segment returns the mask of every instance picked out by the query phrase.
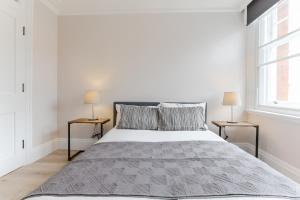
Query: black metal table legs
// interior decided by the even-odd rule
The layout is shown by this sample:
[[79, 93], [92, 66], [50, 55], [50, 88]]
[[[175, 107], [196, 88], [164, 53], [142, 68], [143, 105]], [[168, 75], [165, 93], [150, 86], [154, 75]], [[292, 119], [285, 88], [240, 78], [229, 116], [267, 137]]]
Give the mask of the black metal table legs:
[[81, 150], [77, 151], [74, 155], [71, 156], [71, 143], [70, 139], [71, 141], [70, 135], [70, 131], [71, 125], [72, 124], [68, 123], [68, 161], [70, 161], [79, 154], [85, 151]]
[[[256, 130], [256, 134], [255, 149], [255, 157], [258, 158], [259, 156], [259, 151], [258, 153], [259, 149], [259, 126], [254, 126], [254, 127]], [[222, 134], [222, 126], [219, 126], [219, 135], [221, 138]]]
[[255, 155], [257, 159], [259, 155], [258, 154], [259, 139], [259, 126], [254, 127], [256, 128], [256, 146]]

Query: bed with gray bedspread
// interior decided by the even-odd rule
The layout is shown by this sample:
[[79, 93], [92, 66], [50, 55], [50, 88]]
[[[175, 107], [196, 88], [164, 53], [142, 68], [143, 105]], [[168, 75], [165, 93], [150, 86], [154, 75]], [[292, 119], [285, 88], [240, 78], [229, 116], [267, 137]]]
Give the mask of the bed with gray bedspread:
[[257, 159], [240, 149], [236, 146], [226, 142], [204, 141], [188, 141], [186, 142], [161, 142], [157, 143], [135, 142], [113, 142], [96, 144], [83, 153], [56, 175], [30, 194], [28, 197], [48, 195], [46, 196], [96, 196], [96, 197], [107, 196], [143, 197], [165, 199], [203, 198], [232, 197], [238, 196], [245, 197], [272, 197], [292, 199], [300, 199], [300, 190], [299, 185], [277, 172], [261, 161]]

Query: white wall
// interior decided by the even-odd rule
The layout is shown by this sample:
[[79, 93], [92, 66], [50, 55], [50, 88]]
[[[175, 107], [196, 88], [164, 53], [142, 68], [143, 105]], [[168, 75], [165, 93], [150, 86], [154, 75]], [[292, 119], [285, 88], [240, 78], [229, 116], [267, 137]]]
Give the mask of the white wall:
[[58, 25], [57, 16], [43, 4], [38, 0], [34, 0], [33, 19], [33, 53], [32, 78], [32, 141], [33, 147], [40, 145], [52, 140], [53, 138], [57, 137], [57, 46], [57, 29]]
[[[90, 89], [100, 90], [102, 95], [102, 102], [96, 108], [96, 113], [101, 116], [112, 117], [112, 102], [120, 100], [127, 101], [196, 101], [203, 100], [208, 101], [208, 120], [220, 120], [229, 118], [229, 109], [221, 105], [223, 91], [240, 91], [245, 104], [245, 73], [247, 73], [247, 100], [249, 105], [254, 104], [255, 82], [255, 55], [254, 34], [248, 34], [247, 41], [247, 57], [245, 58], [244, 33], [242, 15], [237, 13], [202, 13], [134, 14], [84, 16], [60, 16], [58, 22], [58, 56], [59, 67], [57, 70], [57, 17], [37, 0], [35, 0], [34, 37], [33, 94], [33, 135], [34, 145], [38, 145], [49, 141], [56, 136], [57, 124], [57, 110], [58, 118], [59, 138], [65, 138], [67, 121], [79, 117], [89, 117], [91, 113], [89, 105], [83, 105], [83, 95], [85, 90]], [[291, 177], [299, 171], [300, 167], [299, 151], [299, 136], [300, 124], [297, 122], [267, 115], [260, 115], [250, 112], [247, 120], [260, 124], [260, 149], [280, 159], [278, 164], [284, 167]], [[240, 129], [239, 133], [231, 134], [231, 140], [235, 142], [255, 143], [254, 130]], [[87, 138], [91, 130], [91, 126], [81, 126], [75, 125], [72, 129], [73, 137], [78, 138]], [[57, 106], [57, 86], [58, 88], [58, 109]], [[239, 110], [240, 115], [243, 110], [243, 105]], [[248, 65], [245, 70], [245, 59]], [[212, 125], [211, 130], [217, 131]], [[112, 128], [110, 124], [106, 129]]]
[[[255, 98], [256, 88], [256, 40], [255, 23], [247, 28], [247, 70], [247, 109], [251, 111], [248, 114], [248, 121], [260, 124], [260, 145], [261, 150], [266, 152], [279, 159], [283, 162], [285, 162], [278, 166], [272, 165], [288, 175], [296, 181], [300, 182], [300, 155], [299, 157], [300, 148], [299, 144], [300, 138], [300, 120], [295, 118], [286, 116], [266, 113], [255, 110], [256, 104]], [[254, 144], [255, 140], [255, 134], [247, 134], [244, 139], [244, 141]]]
[[[112, 102], [120, 100], [127, 101], [196, 101], [203, 100], [208, 101], [208, 115], [209, 121], [215, 119], [229, 119], [229, 108], [223, 107], [221, 103], [224, 91], [240, 91], [244, 97], [244, 70], [245, 66], [244, 35], [242, 13], [169, 13], [165, 14], [131, 14], [84, 16], [59, 16], [59, 50], [58, 91], [59, 113], [58, 117], [59, 137], [66, 137], [67, 131], [67, 121], [79, 117], [91, 117], [90, 105], [83, 105], [83, 94], [86, 89], [96, 89], [101, 91], [102, 101], [96, 108], [96, 113], [101, 116], [112, 117]], [[86, 127], [75, 125], [72, 131], [73, 137], [85, 138], [91, 129]], [[111, 128], [111, 125], [105, 127]]]
[[299, 144], [300, 138], [299, 134], [300, 132], [300, 121], [297, 122], [293, 120], [289, 119], [285, 119], [281, 117], [264, 114], [255, 113], [251, 111], [248, 115], [249, 121], [259, 123], [261, 128], [260, 132], [260, 136], [261, 148], [266, 151], [280, 159], [300, 169], [300, 158], [299, 154], [300, 150]]

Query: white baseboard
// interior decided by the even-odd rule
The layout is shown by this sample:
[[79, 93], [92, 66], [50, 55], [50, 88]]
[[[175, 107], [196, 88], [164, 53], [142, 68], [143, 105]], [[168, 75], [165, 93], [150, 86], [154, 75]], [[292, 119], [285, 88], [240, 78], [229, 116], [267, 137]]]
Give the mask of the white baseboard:
[[[71, 149], [74, 150], [83, 150], [95, 143], [98, 140], [90, 138], [88, 139], [81, 139], [73, 138], [75, 139], [71, 139]], [[55, 141], [55, 148], [58, 149], [68, 149], [68, 142], [67, 138], [56, 138]]]
[[55, 147], [55, 140], [52, 140], [40, 145], [31, 149], [30, 154], [27, 159], [26, 164], [29, 164], [38, 160], [46, 156], [56, 150]]
[[[289, 177], [295, 181], [299, 183], [300, 183], [300, 169], [297, 168], [280, 159], [265, 151], [261, 149], [259, 149], [259, 158], [266, 163], [283, 174]], [[252, 154], [254, 154], [255, 150], [255, 146], [249, 143], [237, 143], [235, 144], [244, 150]]]
[[54, 13], [57, 15], [59, 15], [59, 10], [55, 3], [55, 2], [47, 0], [40, 0], [41, 4], [42, 3], [47, 7]]
[[[34, 162], [50, 154], [56, 150], [61, 149], [66, 150], [68, 147], [67, 140], [68, 142], [67, 138], [57, 138], [37, 146], [31, 149], [30, 153], [27, 159], [25, 164], [29, 164]], [[83, 150], [95, 143], [98, 140], [90, 139], [71, 139], [71, 149], [74, 150]]]

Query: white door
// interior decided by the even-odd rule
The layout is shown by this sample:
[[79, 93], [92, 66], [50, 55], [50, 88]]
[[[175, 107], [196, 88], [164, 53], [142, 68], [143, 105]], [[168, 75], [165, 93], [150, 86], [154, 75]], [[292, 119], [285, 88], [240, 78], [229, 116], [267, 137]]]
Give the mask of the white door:
[[25, 160], [25, 151], [23, 145], [23, 141], [25, 137], [26, 127], [26, 103], [25, 92], [23, 89], [23, 84], [25, 83], [26, 65], [25, 40], [25, 34], [23, 29], [25, 17], [25, 0], [0, 0], [0, 176], [1, 176], [21, 166]]

